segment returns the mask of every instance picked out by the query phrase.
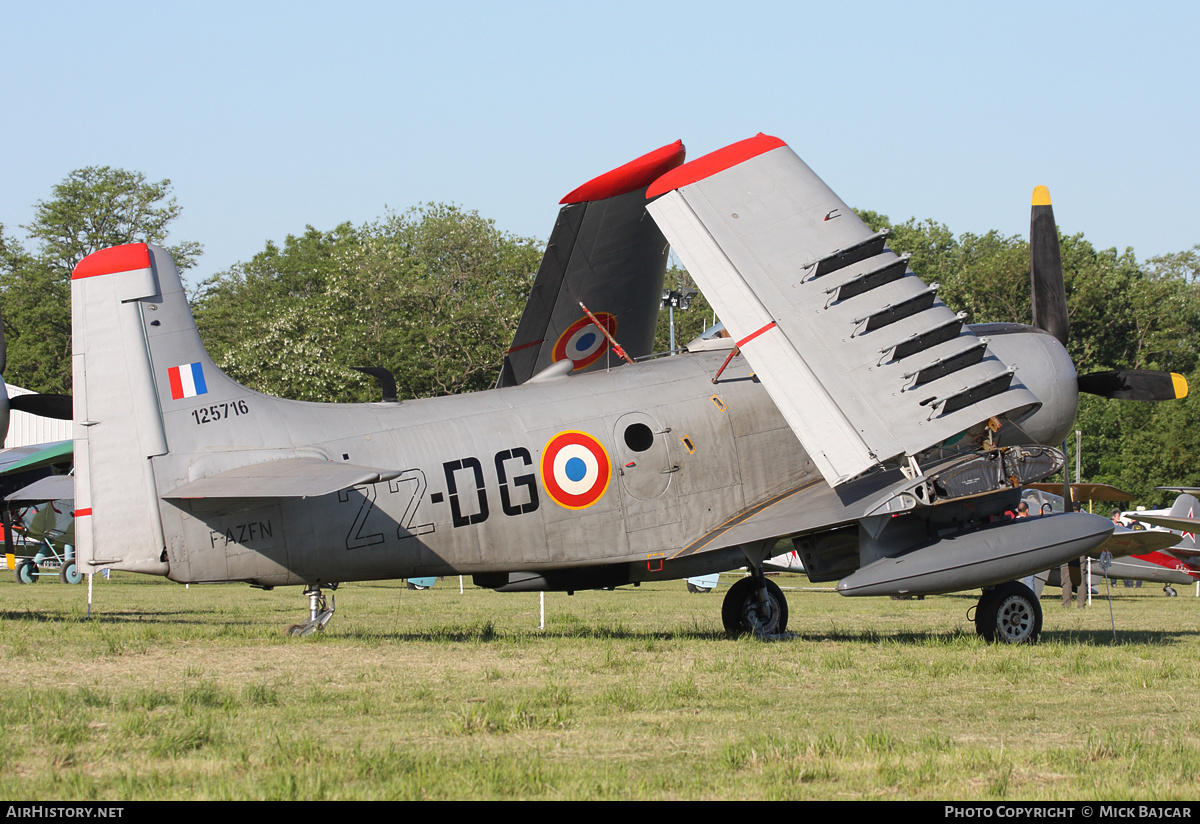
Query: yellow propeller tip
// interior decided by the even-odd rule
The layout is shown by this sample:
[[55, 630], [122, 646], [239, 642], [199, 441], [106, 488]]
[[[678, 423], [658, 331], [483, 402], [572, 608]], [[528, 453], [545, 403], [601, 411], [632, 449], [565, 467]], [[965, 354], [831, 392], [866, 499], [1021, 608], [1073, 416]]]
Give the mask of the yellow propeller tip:
[[1034, 187], [1032, 198], [1032, 206], [1043, 205], [1051, 205], [1051, 201], [1049, 191], [1046, 186], [1041, 185]]
[[1176, 399], [1181, 399], [1187, 397], [1188, 393], [1188, 383], [1185, 377], [1177, 373], [1171, 373], [1173, 387]]

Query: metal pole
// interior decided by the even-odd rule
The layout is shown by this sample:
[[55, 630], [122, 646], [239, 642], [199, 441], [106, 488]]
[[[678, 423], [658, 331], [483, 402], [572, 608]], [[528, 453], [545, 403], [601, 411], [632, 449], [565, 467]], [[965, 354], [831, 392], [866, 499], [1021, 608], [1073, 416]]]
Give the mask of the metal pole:
[[[1075, 429], [1075, 483], [1079, 483], [1079, 457], [1081, 452], [1084, 451], [1084, 433], [1080, 432], [1079, 429]], [[1091, 507], [1087, 507], [1088, 512], [1092, 511]], [[1087, 504], [1091, 504], [1090, 500]]]

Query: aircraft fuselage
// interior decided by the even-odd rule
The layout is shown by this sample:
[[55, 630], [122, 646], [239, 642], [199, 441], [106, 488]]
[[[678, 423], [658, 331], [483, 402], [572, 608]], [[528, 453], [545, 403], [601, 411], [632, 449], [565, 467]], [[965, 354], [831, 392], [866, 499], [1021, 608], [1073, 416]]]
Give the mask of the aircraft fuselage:
[[[169, 416], [205, 430], [205, 443], [222, 450], [221, 460], [237, 459], [236, 438], [222, 449], [218, 431], [255, 423], [255, 431], [287, 433], [278, 445], [267, 440], [259, 447], [275, 456], [279, 447], [294, 444], [288, 420], [296, 416], [339, 437], [311, 445], [328, 459], [398, 471], [396, 478], [314, 498], [162, 501], [161, 512], [166, 537], [170, 579], [182, 582], [244, 580], [269, 585], [566, 568], [600, 563], [629, 564], [631, 579], [674, 578], [693, 571], [728, 569], [732, 560], [717, 552], [670, 562], [687, 544], [751, 505], [819, 476], [795, 436], [741, 359], [736, 359], [715, 386], [711, 380], [725, 352], [678, 356], [612, 370], [460, 396], [384, 404], [332, 405], [299, 403], [260, 396], [175, 410]], [[201, 453], [175, 453], [153, 459], [160, 489], [166, 492], [196, 464], [207, 466], [211, 449]], [[243, 459], [253, 463], [255, 450], [243, 450]], [[588, 461], [589, 447], [600, 460]]]

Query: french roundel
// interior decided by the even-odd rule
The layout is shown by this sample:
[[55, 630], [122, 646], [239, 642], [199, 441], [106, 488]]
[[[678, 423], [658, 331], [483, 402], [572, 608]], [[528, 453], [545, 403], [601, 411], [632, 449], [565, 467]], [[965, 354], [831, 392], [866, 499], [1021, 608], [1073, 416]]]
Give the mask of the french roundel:
[[[590, 365], [600, 358], [608, 348], [608, 339], [586, 315], [569, 326], [558, 339], [551, 355], [555, 362], [569, 358], [574, 364], [574, 371]], [[616, 317], [606, 312], [596, 312], [596, 318], [610, 334], [614, 334], [617, 327]]]
[[584, 432], [576, 431], [565, 431], [557, 434], [546, 444], [541, 457], [541, 474], [544, 487], [552, 499], [561, 506], [572, 509], [582, 509], [592, 505], [604, 495], [611, 477], [611, 462], [607, 452], [598, 440]]

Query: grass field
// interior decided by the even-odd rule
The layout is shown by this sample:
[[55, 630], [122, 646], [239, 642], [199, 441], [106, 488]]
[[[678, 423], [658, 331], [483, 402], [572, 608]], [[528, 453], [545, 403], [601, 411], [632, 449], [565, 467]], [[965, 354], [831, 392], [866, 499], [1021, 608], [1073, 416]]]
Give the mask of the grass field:
[[400, 583], [343, 585], [336, 593], [338, 611], [324, 635], [302, 639], [285, 637], [280, 630], [307, 614], [299, 588], [263, 592], [239, 586], [183, 587], [153, 578], [116, 574], [95, 584], [93, 618], [86, 617], [86, 585], [0, 583], [0, 796], [11, 800], [520, 798], [525, 799], [1200, 799], [1200, 602], [1189, 587], [1170, 600], [1156, 587], [1114, 590], [1115, 646], [1106, 599], [1082, 610], [1060, 608], [1057, 589], [1047, 590], [1042, 643], [1034, 647], [989, 646], [977, 640], [968, 617], [974, 595], [932, 597], [920, 602], [849, 598], [810, 589], [800, 575], [775, 578], [788, 591], [792, 640], [726, 639], [719, 622], [721, 592], [691, 596], [680, 582], [600, 592], [546, 594], [546, 630], [538, 630], [539, 594], [497, 594], [445, 579], [428, 592], [408, 591]]

